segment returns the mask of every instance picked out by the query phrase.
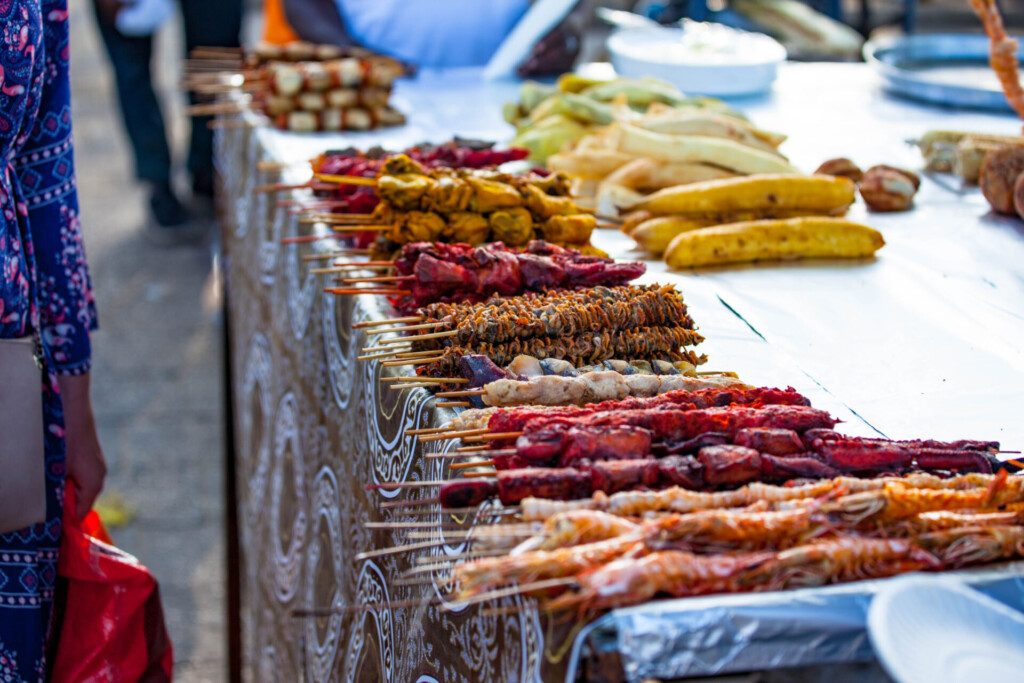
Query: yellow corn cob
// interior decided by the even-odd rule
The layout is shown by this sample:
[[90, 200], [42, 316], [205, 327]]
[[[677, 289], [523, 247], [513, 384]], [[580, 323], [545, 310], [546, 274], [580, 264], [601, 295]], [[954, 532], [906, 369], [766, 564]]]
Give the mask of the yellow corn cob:
[[763, 220], [728, 224], [688, 231], [676, 236], [667, 249], [663, 258], [672, 269], [767, 260], [787, 260], [807, 258], [858, 258], [871, 256], [884, 245], [884, 239], [879, 232], [865, 225], [838, 218], [816, 217]]
[[797, 210], [809, 213], [830, 214], [842, 214], [855, 199], [855, 186], [848, 178], [820, 175], [807, 176], [788, 174], [764, 174], [694, 183], [661, 190], [626, 208], [630, 210], [647, 210], [656, 215], [715, 216], [740, 212], [785, 211]]

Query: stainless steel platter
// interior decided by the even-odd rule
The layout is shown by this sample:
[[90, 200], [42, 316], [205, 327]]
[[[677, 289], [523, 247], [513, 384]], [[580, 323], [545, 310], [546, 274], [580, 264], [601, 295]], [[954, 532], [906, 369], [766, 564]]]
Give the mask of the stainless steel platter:
[[[864, 58], [884, 80], [886, 89], [894, 95], [951, 107], [1003, 111], [1011, 111], [995, 74], [988, 66], [989, 41], [985, 35], [957, 34], [927, 34], [868, 41], [864, 48]], [[1023, 50], [1018, 52], [1018, 60], [1024, 57]]]

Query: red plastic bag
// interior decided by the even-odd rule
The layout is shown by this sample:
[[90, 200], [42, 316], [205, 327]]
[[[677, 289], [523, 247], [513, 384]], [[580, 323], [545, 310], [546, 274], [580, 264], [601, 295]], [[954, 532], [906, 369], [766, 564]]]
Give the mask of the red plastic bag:
[[58, 575], [66, 581], [67, 591], [53, 666], [52, 681], [62, 683], [151, 681], [156, 682], [172, 681], [172, 646], [166, 629], [156, 579], [137, 559], [113, 546], [99, 518], [93, 510], [81, 523], [75, 519], [75, 496], [73, 486], [67, 485], [63, 519], [63, 537], [58, 564]]

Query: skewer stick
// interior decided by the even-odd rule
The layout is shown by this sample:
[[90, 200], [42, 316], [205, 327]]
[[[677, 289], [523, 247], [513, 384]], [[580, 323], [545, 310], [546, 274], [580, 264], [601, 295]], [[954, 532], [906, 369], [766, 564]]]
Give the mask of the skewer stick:
[[464, 600], [452, 600], [452, 605], [442, 603], [441, 610], [452, 611], [463, 607], [526, 593], [545, 590], [557, 587], [565, 587], [577, 584], [577, 578], [561, 578], [544, 580], [531, 583], [520, 584], [510, 587], [477, 594]]
[[465, 527], [461, 525], [440, 525], [435, 521], [415, 521], [413, 522], [364, 522], [363, 527], [369, 529], [421, 529], [447, 531], [449, 530], [454, 531], [465, 530]]
[[357, 356], [356, 361], [366, 361], [382, 359], [387, 359], [394, 358], [394, 354], [390, 352], [380, 353], [368, 354]]
[[[434, 428], [422, 428], [406, 430], [405, 435], [419, 436], [437, 434], [448, 430], [448, 427], [436, 427]], [[398, 378], [382, 378], [382, 381], [393, 379], [400, 379]]]
[[344, 256], [369, 254], [371, 252], [367, 249], [350, 249], [346, 250], [340, 250], [303, 255], [302, 260], [307, 262], [328, 260]]
[[438, 321], [439, 322], [430, 322], [406, 326], [399, 326], [387, 328], [382, 328], [373, 330], [367, 334], [369, 335], [377, 335], [395, 332], [403, 332], [422, 329], [433, 329], [446, 323]]
[[329, 221], [348, 222], [354, 223], [359, 222], [373, 222], [379, 218], [372, 213], [329, 213], [314, 213], [309, 217], [325, 222]]
[[[401, 375], [397, 377], [382, 377], [380, 382], [420, 382], [432, 384], [466, 384], [470, 381], [463, 377], [418, 377], [415, 375]], [[437, 431], [444, 431], [448, 427], [436, 427]]]
[[337, 184], [358, 185], [372, 187], [376, 187], [378, 181], [374, 178], [367, 178], [359, 176], [346, 175], [324, 174], [318, 173], [314, 175], [317, 179], [328, 183]]
[[467, 443], [472, 442], [491, 441], [517, 438], [523, 435], [523, 431], [516, 431], [512, 432], [487, 433], [475, 436], [471, 436], [463, 439]]
[[431, 561], [438, 559], [433, 556], [421, 557], [417, 558], [421, 565], [410, 569], [403, 573], [403, 576], [411, 576], [417, 574], [449, 570], [459, 561], [499, 556], [508, 554], [508, 549], [496, 550], [483, 550], [481, 549], [453, 555], [446, 556], [446, 560], [441, 562]]
[[463, 446], [458, 448], [453, 452], [460, 454], [467, 454], [490, 450], [488, 446], [484, 445], [479, 446]]
[[311, 268], [309, 273], [319, 275], [344, 273], [358, 270], [375, 271], [383, 271], [391, 269], [393, 266], [377, 266], [365, 265], [357, 263], [338, 266]]
[[437, 385], [422, 383], [405, 383], [403, 384], [391, 384], [387, 387], [392, 390], [397, 390], [399, 391], [407, 389], [424, 388], [431, 388]]
[[[341, 278], [342, 284], [382, 283], [403, 282], [417, 279], [415, 275], [407, 275], [403, 276], [395, 275], [387, 275], [383, 276], [378, 276], [358, 278]], [[411, 337], [416, 339], [427, 337]]]
[[367, 491], [383, 490], [384, 491], [392, 491], [409, 488], [418, 488], [438, 486], [445, 484], [449, 480], [420, 480], [420, 481], [386, 482], [364, 485]]
[[495, 464], [493, 460], [480, 460], [476, 461], [470, 461], [450, 464], [449, 469], [452, 470], [461, 470], [476, 467], [482, 467], [487, 466], [492, 468]]
[[385, 288], [381, 287], [375, 288], [370, 287], [366, 288], [351, 287], [347, 288], [339, 287], [329, 287], [324, 289], [324, 292], [339, 295], [356, 295], [363, 294], [386, 295], [393, 295], [398, 296], [411, 294], [410, 290], [404, 290], [393, 288]]
[[[448, 545], [454, 545], [454, 542], [442, 540], [435, 540], [390, 547], [368, 551], [356, 555], [355, 560], [357, 562], [373, 558], [398, 554]], [[460, 541], [460, 543], [465, 542], [469, 541]]]
[[361, 329], [407, 322], [421, 322], [424, 318], [421, 316], [404, 316], [406, 317], [395, 318], [378, 321], [362, 321], [353, 325], [353, 329]]
[[472, 396], [480, 396], [486, 393], [481, 387], [477, 389], [472, 389], [451, 391], [441, 392], [435, 395], [439, 398], [448, 398]]
[[411, 359], [427, 357], [435, 357], [439, 350], [433, 349], [435, 350], [415, 351], [403, 351], [396, 354], [396, 357], [400, 359]]
[[366, 603], [326, 608], [297, 608], [292, 610], [290, 616], [294, 618], [317, 618], [328, 617], [334, 615], [379, 610], [416, 609], [429, 606], [442, 604], [440, 599], [430, 597], [430, 599], [394, 601], [383, 603]]
[[436, 356], [438, 357], [426, 358], [410, 358], [391, 361], [383, 361], [381, 366], [388, 367], [396, 367], [408, 365], [427, 365], [439, 361], [443, 356]]
[[382, 510], [387, 510], [401, 508], [410, 508], [429, 509], [422, 507], [426, 505], [433, 505], [439, 503], [439, 498], [435, 496], [411, 499], [407, 500], [394, 500], [381, 502], [378, 507]]
[[379, 353], [386, 352], [390, 355], [395, 356], [396, 352], [401, 350], [402, 348], [391, 345], [383, 345], [379, 346], [362, 347], [362, 353]]
[[[408, 336], [401, 338], [407, 341], [418, 341], [439, 338], [444, 338], [456, 336], [459, 332], [456, 330], [446, 330], [446, 331], [417, 335]], [[416, 276], [407, 276], [403, 279], [414, 277]], [[364, 281], [372, 281], [368, 279]]]
[[312, 243], [326, 239], [334, 238], [334, 235], [329, 234], [327, 235], [305, 235], [285, 237], [280, 240], [280, 243], [284, 245]]
[[430, 434], [421, 438], [421, 441], [436, 441], [468, 437], [487, 433], [487, 428], [478, 428], [476, 429], [461, 430]]
[[283, 162], [264, 159], [257, 162], [256, 167], [257, 171], [264, 172], [277, 172], [289, 167], [289, 164]]
[[496, 470], [492, 469], [487, 471], [467, 471], [463, 473], [463, 478], [493, 478], [496, 474]]
[[[363, 224], [347, 225], [333, 224], [327, 223], [330, 225], [332, 232], [338, 233], [353, 232], [382, 232], [392, 229], [393, 226], [389, 224]], [[324, 221], [315, 221], [319, 223]]]
[[445, 402], [439, 402], [435, 404], [437, 408], [468, 408], [472, 406], [471, 402], [465, 401], [449, 401]]

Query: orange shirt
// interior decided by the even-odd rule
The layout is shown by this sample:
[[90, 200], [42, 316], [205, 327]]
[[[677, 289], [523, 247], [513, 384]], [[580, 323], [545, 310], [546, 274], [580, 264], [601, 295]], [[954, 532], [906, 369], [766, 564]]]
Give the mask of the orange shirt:
[[288, 22], [283, 9], [282, 0], [264, 0], [264, 29], [263, 40], [271, 44], [282, 45], [300, 40]]

